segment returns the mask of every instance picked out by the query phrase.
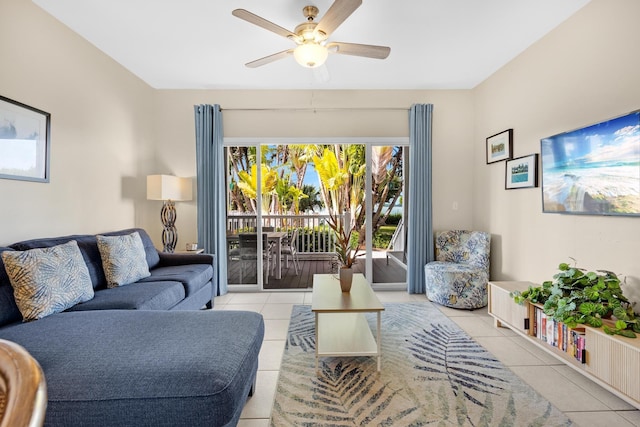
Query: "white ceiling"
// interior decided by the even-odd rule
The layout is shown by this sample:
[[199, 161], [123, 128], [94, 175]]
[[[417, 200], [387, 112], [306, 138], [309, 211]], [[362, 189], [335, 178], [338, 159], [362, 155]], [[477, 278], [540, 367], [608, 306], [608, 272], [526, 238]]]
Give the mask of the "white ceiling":
[[330, 41], [383, 45], [391, 47], [391, 53], [386, 61], [342, 55], [331, 55], [326, 64], [323, 78], [298, 65], [292, 56], [256, 69], [245, 68], [245, 63], [295, 46], [293, 42], [231, 15], [233, 9], [244, 8], [291, 31], [303, 21], [302, 8], [310, 4], [320, 8], [319, 20], [334, 0], [32, 0], [37, 4], [154, 88], [173, 89], [466, 89], [474, 87], [589, 2], [584, 0], [367, 0], [330, 36]]

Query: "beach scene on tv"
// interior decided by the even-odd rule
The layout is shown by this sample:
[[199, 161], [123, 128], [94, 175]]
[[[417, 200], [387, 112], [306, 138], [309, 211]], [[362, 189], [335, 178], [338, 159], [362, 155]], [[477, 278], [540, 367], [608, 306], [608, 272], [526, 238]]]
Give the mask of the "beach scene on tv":
[[541, 140], [543, 211], [563, 213], [615, 215], [640, 215], [640, 112], [636, 111], [630, 114], [580, 129], [547, 138]]

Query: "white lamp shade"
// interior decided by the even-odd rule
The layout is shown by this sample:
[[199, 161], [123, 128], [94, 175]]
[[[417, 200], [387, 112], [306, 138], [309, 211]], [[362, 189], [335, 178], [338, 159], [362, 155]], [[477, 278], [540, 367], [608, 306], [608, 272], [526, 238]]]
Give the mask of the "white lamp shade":
[[192, 200], [192, 187], [190, 178], [184, 178], [168, 175], [149, 175], [147, 178], [147, 200], [162, 200], [185, 201]]
[[297, 62], [304, 67], [313, 68], [318, 67], [324, 64], [328, 56], [328, 52], [327, 48], [319, 44], [312, 42], [306, 43], [297, 46], [294, 50], [294, 57]]

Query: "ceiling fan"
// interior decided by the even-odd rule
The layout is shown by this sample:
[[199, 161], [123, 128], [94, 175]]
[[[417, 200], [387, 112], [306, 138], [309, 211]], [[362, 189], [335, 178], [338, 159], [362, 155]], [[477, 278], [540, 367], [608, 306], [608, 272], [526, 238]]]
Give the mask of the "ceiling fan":
[[329, 53], [357, 56], [379, 59], [386, 59], [390, 52], [390, 47], [382, 46], [327, 41], [330, 35], [362, 4], [362, 0], [336, 0], [318, 23], [314, 21], [319, 12], [318, 8], [314, 6], [307, 6], [303, 8], [303, 13], [307, 20], [296, 27], [294, 31], [290, 31], [244, 9], [236, 9], [231, 13], [236, 17], [292, 40], [298, 46], [244, 64], [250, 68], [255, 68], [292, 55], [300, 65], [310, 68], [320, 67], [327, 59]]

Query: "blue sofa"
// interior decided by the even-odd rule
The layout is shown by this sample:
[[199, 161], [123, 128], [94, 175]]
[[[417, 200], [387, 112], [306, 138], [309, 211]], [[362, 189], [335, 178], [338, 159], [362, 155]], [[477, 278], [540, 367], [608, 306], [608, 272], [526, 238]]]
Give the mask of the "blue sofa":
[[41, 364], [47, 382], [48, 402], [44, 425], [53, 426], [236, 426], [247, 398], [254, 391], [259, 352], [264, 334], [264, 323], [261, 315], [253, 312], [200, 310], [206, 306], [211, 307], [215, 296], [213, 256], [204, 254], [165, 254], [157, 251], [143, 229], [130, 229], [103, 234], [114, 236], [138, 232], [144, 245], [150, 276], [132, 284], [108, 289], [95, 235], [79, 235], [30, 240], [0, 247], [0, 252], [50, 247], [75, 240], [87, 266], [94, 290], [94, 297], [63, 312], [52, 314], [38, 320], [24, 322], [13, 295], [13, 290], [0, 256], [0, 338], [15, 342], [26, 348]]

